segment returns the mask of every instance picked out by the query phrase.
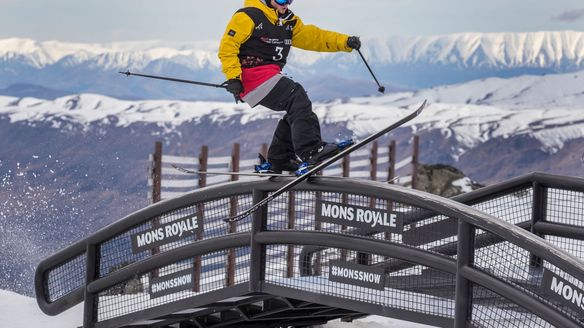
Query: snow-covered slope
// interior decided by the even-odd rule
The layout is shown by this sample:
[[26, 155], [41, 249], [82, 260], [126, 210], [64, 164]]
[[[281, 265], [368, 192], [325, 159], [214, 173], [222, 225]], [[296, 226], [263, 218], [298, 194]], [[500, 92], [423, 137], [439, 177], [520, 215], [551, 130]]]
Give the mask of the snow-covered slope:
[[[37, 305], [34, 299], [11, 292], [0, 290], [0, 322], [3, 328], [15, 328], [32, 327], [55, 328], [72, 328], [82, 326], [83, 316], [83, 306], [80, 304], [58, 316], [52, 317], [43, 314]], [[418, 328], [431, 327], [424, 325], [411, 323], [393, 319], [375, 316], [373, 316], [350, 323], [332, 322], [324, 327], [331, 328], [384, 328], [389, 327]]]
[[[455, 85], [439, 87], [415, 92], [398, 93], [380, 97], [355, 98], [343, 101], [315, 104], [315, 111], [325, 124], [344, 124], [359, 137], [377, 131], [408, 112], [400, 108], [418, 104], [427, 98], [431, 104], [424, 115], [406, 125], [418, 131], [438, 130], [446, 137], [454, 137], [458, 143], [455, 156], [460, 156], [465, 151], [493, 138], [526, 135], [532, 136], [541, 142], [545, 151], [552, 153], [561, 148], [565, 142], [584, 137], [584, 98], [584, 84], [578, 82], [584, 80], [584, 72], [545, 76], [526, 76], [509, 79], [494, 78]], [[9, 117], [12, 122], [26, 121], [30, 123], [50, 121], [56, 127], [71, 127], [71, 122], [87, 127], [91, 124], [112, 122], [121, 127], [137, 123], [152, 123], [171, 131], [175, 127], [188, 122], [196, 124], [204, 119], [219, 123], [229, 121], [236, 117], [241, 126], [253, 121], [275, 118], [281, 115], [261, 107], [251, 110], [247, 105], [217, 102], [149, 101], [125, 101], [98, 95], [85, 94], [64, 97], [51, 101], [27, 98], [0, 97], [0, 114]]]
[[82, 326], [83, 320], [83, 305], [80, 304], [58, 316], [54, 317], [45, 315], [39, 308], [35, 299], [17, 294], [9, 291], [0, 290], [0, 323], [3, 328], [43, 327], [44, 328], [73, 328]]
[[425, 99], [435, 103], [488, 105], [511, 109], [552, 108], [568, 107], [578, 109], [584, 107], [584, 70], [579, 72], [541, 76], [527, 75], [507, 79], [499, 78], [490, 78], [420, 90], [416, 92], [393, 93], [383, 97], [373, 98], [369, 97], [352, 99], [353, 101], [361, 103], [392, 104], [401, 106], [415, 103]]

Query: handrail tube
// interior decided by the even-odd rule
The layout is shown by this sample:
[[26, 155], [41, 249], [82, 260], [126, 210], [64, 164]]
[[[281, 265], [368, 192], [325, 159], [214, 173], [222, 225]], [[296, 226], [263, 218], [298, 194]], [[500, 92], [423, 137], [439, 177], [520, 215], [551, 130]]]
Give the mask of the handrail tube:
[[145, 260], [131, 264], [105, 277], [98, 279], [87, 285], [88, 292], [95, 294], [128, 280], [136, 276], [150, 272], [155, 269], [170, 265], [179, 261], [186, 259], [220, 250], [245, 246], [249, 246], [251, 234], [244, 232], [231, 234], [224, 236], [197, 242], [168, 251], [154, 255]]
[[584, 240], [584, 227], [577, 226], [573, 225], [549, 222], [538, 222], [534, 225], [534, 229], [538, 234], [555, 236], [574, 239], [580, 240]]
[[354, 251], [372, 253], [384, 256], [392, 257], [413, 262], [447, 272], [452, 274], [456, 274], [456, 261], [451, 258], [431, 253], [404, 245], [386, 241], [370, 239], [357, 236], [338, 235], [333, 233], [316, 231], [263, 231], [255, 234], [254, 241], [265, 244], [312, 245], [343, 249], [349, 249]]

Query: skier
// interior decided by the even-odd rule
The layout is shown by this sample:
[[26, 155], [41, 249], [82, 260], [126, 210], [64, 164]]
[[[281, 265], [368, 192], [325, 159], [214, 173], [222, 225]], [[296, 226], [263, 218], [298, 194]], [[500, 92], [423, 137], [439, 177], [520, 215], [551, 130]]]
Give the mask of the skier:
[[278, 123], [268, 151], [268, 162], [256, 169], [270, 172], [294, 171], [298, 170], [298, 159], [305, 166], [314, 165], [338, 153], [340, 149], [338, 145], [322, 141], [319, 120], [312, 110], [312, 104], [302, 86], [281, 73], [292, 46], [307, 50], [326, 52], [333, 52], [358, 50], [362, 46], [359, 38], [321, 29], [313, 25], [306, 25], [288, 7], [294, 0], [245, 0], [244, 7], [234, 14], [227, 26], [219, 48], [219, 56], [226, 79], [226, 89], [235, 96], [236, 101], [243, 100], [253, 108], [259, 104], [275, 111], [286, 111], [285, 115]]

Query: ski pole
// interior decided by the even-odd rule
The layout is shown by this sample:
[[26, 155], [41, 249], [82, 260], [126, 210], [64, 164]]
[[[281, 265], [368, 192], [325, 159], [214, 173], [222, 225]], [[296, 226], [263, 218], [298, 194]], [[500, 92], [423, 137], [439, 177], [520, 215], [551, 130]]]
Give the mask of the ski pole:
[[137, 76], [155, 79], [184, 83], [199, 85], [213, 87], [218, 88], [222, 88], [226, 89], [227, 86], [226, 83], [221, 84], [217, 84], [202, 82], [187, 80], [167, 77], [151, 75], [141, 74], [137, 73], [133, 73], [128, 70], [129, 71], [123, 72], [118, 72], [127, 76]]
[[381, 93], [384, 93], [385, 91], [385, 87], [380, 85], [380, 84], [373, 72], [366, 60], [361, 51], [359, 50], [361, 49], [356, 49], [366, 66], [373, 77], [379, 88], [378, 87], [378, 91]]

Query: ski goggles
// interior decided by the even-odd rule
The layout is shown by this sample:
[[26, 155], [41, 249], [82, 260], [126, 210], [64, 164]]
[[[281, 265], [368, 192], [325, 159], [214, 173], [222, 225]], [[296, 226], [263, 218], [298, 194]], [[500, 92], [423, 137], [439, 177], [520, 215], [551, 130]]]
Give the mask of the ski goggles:
[[293, 2], [293, 0], [274, 0], [276, 3], [283, 6], [284, 5], [291, 5]]

